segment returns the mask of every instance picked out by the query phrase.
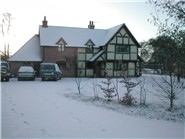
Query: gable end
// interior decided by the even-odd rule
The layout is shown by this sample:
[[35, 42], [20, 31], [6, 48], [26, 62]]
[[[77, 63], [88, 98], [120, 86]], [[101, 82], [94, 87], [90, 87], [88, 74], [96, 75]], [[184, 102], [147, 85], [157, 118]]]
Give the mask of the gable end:
[[125, 35], [125, 34], [122, 34], [120, 32], [123, 27], [124, 31], [125, 29], [126, 35], [127, 33], [129, 36], [138, 48], [142, 47], [140, 45], [130, 31], [124, 23], [114, 34], [110, 39], [105, 45], [108, 45], [114, 38], [117, 34], [120, 34], [120, 36]]

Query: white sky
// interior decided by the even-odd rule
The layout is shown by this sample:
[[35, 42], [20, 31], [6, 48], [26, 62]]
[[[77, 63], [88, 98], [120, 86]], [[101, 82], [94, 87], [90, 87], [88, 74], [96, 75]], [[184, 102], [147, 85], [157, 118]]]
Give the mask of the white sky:
[[[13, 19], [11, 23], [10, 41], [10, 51], [12, 55], [14, 53], [28, 41], [34, 34], [38, 34], [39, 24], [40, 26], [45, 15], [48, 21], [48, 25], [60, 26], [81, 27], [87, 28], [90, 20], [95, 22], [95, 28], [102, 29], [106, 29], [120, 24], [125, 22], [129, 29], [138, 41], [138, 42], [149, 39], [156, 36], [157, 29], [151, 24], [146, 20], [150, 18], [150, 14], [153, 9], [150, 5], [145, 3], [144, 0], [132, 0], [128, 1], [124, 0], [0, 0], [0, 24], [2, 19], [2, 13], [8, 12], [12, 14]], [[4, 50], [2, 39], [0, 39], [0, 50]], [[0, 37], [2, 37], [1, 33]]]

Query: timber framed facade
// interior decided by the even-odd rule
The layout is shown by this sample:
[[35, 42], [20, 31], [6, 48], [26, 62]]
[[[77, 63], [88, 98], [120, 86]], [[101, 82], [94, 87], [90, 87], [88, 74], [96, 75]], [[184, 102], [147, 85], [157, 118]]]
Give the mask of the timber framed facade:
[[123, 24], [120, 28], [104, 46], [100, 46], [99, 48], [94, 48], [93, 41], [89, 42], [85, 48], [78, 48], [78, 76], [93, 76], [102, 77], [106, 76], [119, 77], [122, 70], [128, 70], [128, 75], [131, 76], [135, 76], [140, 74], [139, 64], [138, 53], [138, 49], [139, 45], [132, 35], [129, 31], [125, 24]]

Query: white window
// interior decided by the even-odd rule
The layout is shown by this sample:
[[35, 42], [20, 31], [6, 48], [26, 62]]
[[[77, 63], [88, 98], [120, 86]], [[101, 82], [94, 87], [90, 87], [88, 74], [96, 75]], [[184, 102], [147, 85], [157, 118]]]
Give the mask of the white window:
[[93, 46], [94, 45], [87, 45], [86, 52], [88, 53], [92, 53], [94, 49]]
[[61, 51], [59, 52], [64, 51], [64, 46], [66, 45], [62, 44], [59, 44], [58, 47], [58, 51]]

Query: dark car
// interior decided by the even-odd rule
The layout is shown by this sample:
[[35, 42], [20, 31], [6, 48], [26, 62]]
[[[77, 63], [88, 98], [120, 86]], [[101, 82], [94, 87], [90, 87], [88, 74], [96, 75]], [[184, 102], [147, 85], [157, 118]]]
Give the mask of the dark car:
[[62, 73], [61, 69], [60, 69], [56, 63], [41, 63], [40, 70], [40, 76], [42, 80], [42, 81], [47, 80], [54, 80], [56, 81], [61, 79]]
[[10, 66], [8, 62], [4, 61], [0, 61], [1, 63], [1, 81], [9, 81], [9, 80], [11, 77]]
[[34, 67], [28, 66], [21, 66], [18, 71], [18, 81], [25, 80], [35, 80], [35, 72], [33, 68]]

